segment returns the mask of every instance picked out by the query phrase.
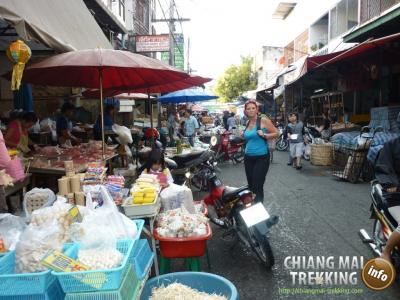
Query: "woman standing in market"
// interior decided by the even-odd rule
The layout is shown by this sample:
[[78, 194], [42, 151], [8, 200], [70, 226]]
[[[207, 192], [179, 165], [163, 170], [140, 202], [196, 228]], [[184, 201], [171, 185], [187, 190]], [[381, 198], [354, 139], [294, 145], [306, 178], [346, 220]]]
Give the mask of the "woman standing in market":
[[[114, 106], [110, 105], [105, 106], [104, 115], [104, 131], [112, 131], [113, 121]], [[102, 134], [101, 115], [99, 115], [94, 126], [93, 131], [95, 140], [102, 140]]]
[[25, 112], [16, 119], [10, 122], [6, 133], [4, 138], [7, 147], [11, 148], [15, 148], [25, 153], [29, 152], [31, 151], [30, 147], [34, 148], [38, 147], [29, 139], [28, 130], [37, 122], [38, 118], [34, 112]]
[[263, 187], [269, 167], [270, 161], [268, 145], [267, 141], [278, 137], [278, 131], [268, 118], [258, 116], [258, 108], [257, 104], [254, 100], [250, 100], [245, 103], [244, 112], [248, 120], [246, 128], [243, 134], [246, 141], [245, 157], [244, 162], [246, 175], [249, 187], [252, 192], [256, 194], [256, 199], [254, 201], [263, 202], [264, 198], [264, 194]]
[[74, 105], [68, 102], [67, 102], [65, 103], [64, 103], [61, 109], [61, 116], [58, 117], [56, 124], [56, 128], [58, 139], [58, 141], [60, 145], [64, 145], [73, 144], [73, 145], [80, 144], [81, 140], [73, 135], [72, 136], [71, 130], [72, 132], [72, 124], [71, 119], [73, 115], [75, 109]]

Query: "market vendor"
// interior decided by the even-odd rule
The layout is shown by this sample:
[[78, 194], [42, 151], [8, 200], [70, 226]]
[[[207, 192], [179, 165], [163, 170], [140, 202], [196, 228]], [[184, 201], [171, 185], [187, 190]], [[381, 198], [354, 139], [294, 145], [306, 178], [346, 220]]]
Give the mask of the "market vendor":
[[[104, 115], [104, 131], [110, 131], [112, 130], [113, 122], [113, 118], [112, 118], [114, 111], [115, 107], [111, 105], [107, 105], [105, 108]], [[102, 120], [101, 121], [101, 116], [100, 114], [97, 118], [96, 122], [93, 129], [94, 134], [94, 138], [97, 140], [102, 140], [102, 128], [101, 124]]]
[[36, 149], [38, 147], [29, 139], [28, 130], [37, 122], [38, 118], [34, 112], [25, 112], [14, 120], [10, 122], [8, 126], [7, 131], [4, 138], [7, 147], [11, 148], [15, 148], [25, 153], [29, 153], [32, 149]]
[[317, 128], [318, 131], [320, 132], [323, 139], [329, 139], [330, 135], [330, 132], [331, 120], [329, 116], [329, 111], [325, 111], [322, 115], [323, 121], [322, 125]]
[[62, 145], [69, 145], [67, 144], [75, 145], [80, 144], [81, 140], [73, 135], [71, 133], [73, 125], [72, 124], [71, 119], [74, 113], [75, 107], [74, 105], [68, 102], [64, 103], [61, 109], [61, 114], [58, 118], [56, 124], [56, 128], [58, 139], [59, 144]]
[[174, 182], [173, 178], [170, 171], [165, 165], [164, 156], [163, 152], [159, 149], [153, 149], [149, 156], [148, 160], [147, 160], [145, 168], [143, 172], [145, 174], [152, 174], [157, 175], [161, 187], [165, 188], [167, 187]]

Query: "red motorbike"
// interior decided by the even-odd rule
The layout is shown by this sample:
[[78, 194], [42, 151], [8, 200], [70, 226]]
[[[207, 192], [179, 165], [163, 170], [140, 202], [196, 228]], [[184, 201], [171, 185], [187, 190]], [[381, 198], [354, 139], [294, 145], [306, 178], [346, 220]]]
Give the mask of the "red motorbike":
[[226, 131], [218, 136], [212, 136], [210, 142], [212, 149], [216, 154], [214, 159], [218, 162], [228, 161], [231, 160], [236, 163], [243, 162], [244, 158], [245, 151], [245, 142], [243, 138], [234, 135], [228, 131]]
[[[225, 231], [224, 235], [230, 235], [234, 236], [236, 241], [240, 241], [244, 246], [252, 251], [268, 270], [274, 265], [274, 255], [270, 244], [269, 237], [270, 228], [279, 222], [278, 216], [271, 216], [262, 203], [254, 201], [254, 194], [245, 186], [237, 188], [224, 186], [215, 173], [210, 173], [205, 176], [208, 183], [207, 185], [210, 189], [210, 193], [203, 199], [204, 203], [215, 208], [215, 213], [210, 208], [208, 216], [213, 223], [223, 228]], [[238, 243], [236, 242], [232, 245], [236, 246]]]

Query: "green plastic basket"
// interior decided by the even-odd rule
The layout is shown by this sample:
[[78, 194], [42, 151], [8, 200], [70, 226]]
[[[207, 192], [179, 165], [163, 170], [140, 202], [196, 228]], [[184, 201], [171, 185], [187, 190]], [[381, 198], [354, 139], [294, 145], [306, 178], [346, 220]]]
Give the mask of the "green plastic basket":
[[141, 283], [138, 279], [131, 265], [125, 274], [122, 284], [118, 290], [104, 291], [97, 292], [79, 293], [70, 293], [65, 295], [65, 300], [132, 300], [136, 299], [137, 294], [141, 285]]

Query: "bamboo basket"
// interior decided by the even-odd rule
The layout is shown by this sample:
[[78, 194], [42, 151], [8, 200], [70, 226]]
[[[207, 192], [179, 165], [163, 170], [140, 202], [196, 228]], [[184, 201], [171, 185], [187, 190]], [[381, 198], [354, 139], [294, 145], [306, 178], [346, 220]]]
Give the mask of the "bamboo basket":
[[311, 162], [313, 165], [322, 166], [331, 166], [332, 164], [332, 144], [330, 143], [326, 143], [324, 144], [311, 144]]

